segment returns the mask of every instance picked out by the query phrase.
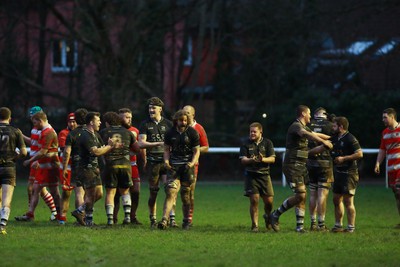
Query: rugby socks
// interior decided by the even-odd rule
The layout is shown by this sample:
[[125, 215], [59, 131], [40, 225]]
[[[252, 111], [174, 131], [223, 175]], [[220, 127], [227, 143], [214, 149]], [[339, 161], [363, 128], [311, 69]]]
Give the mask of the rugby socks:
[[304, 227], [304, 222], [305, 210], [298, 207], [295, 208], [296, 219], [297, 225], [296, 223], [296, 228], [299, 229], [303, 229]]
[[113, 222], [113, 217], [114, 205], [108, 204], [106, 204], [105, 207], [107, 218], [107, 223], [108, 225], [112, 225], [114, 221]]
[[317, 219], [315, 214], [311, 214], [313, 215], [310, 215], [311, 223], [311, 225], [316, 225]]
[[278, 209], [273, 212], [273, 216], [278, 217], [291, 208], [291, 205], [290, 207], [287, 199], [286, 199]]
[[170, 212], [169, 218], [171, 223], [172, 220], [173, 221], [175, 221], [175, 211], [173, 208]]
[[189, 215], [188, 219], [190, 224], [192, 223], [193, 219], [193, 211], [192, 207], [189, 211]]
[[343, 228], [342, 224], [339, 222], [335, 222], [334, 228]]
[[51, 211], [51, 212], [53, 215], [57, 215], [57, 210], [55, 205], [54, 200], [52, 196], [48, 191], [43, 197], [42, 195], [42, 198]]
[[86, 205], [84, 204], [80, 206], [77, 208], [77, 210], [78, 212], [83, 213], [84, 213], [86, 209]]
[[0, 224], [4, 226], [6, 226], [9, 218], [10, 212], [10, 208], [6, 207], [3, 207], [1, 211], [1, 220]]
[[325, 217], [324, 215], [320, 215], [319, 217], [318, 215], [318, 226], [319, 228], [323, 228], [325, 225]]
[[121, 198], [125, 215], [125, 221], [129, 220], [130, 221], [131, 206], [132, 205], [131, 198], [131, 197], [129, 193], [125, 195], [120, 196], [122, 197]]
[[93, 210], [94, 212], [93, 208], [89, 209], [88, 208], [84, 211], [86, 212], [85, 219], [86, 226], [92, 226], [93, 224]]
[[355, 226], [354, 225], [350, 225], [350, 223], [347, 227], [347, 231], [350, 232], [354, 232], [355, 228]]

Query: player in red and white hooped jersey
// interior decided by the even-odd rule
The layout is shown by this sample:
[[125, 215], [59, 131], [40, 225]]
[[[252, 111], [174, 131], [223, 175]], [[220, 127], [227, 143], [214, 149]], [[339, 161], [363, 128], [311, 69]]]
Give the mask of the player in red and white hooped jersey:
[[[397, 120], [397, 116], [396, 111], [392, 108], [388, 108], [383, 111], [382, 118], [384, 124], [387, 128], [383, 130], [381, 140], [381, 142], [375, 166], [375, 173], [380, 174], [380, 166], [386, 155], [387, 161], [387, 165], [388, 183], [394, 194], [396, 201], [398, 212], [400, 215], [400, 126]], [[400, 223], [395, 227], [400, 229]]]
[[[59, 224], [65, 224], [66, 219], [67, 221], [66, 215], [69, 209], [69, 202], [72, 191], [75, 187], [71, 185], [71, 159], [69, 159], [67, 167], [67, 175], [68, 176], [64, 177], [63, 172], [63, 164], [60, 164], [60, 179], [62, 186], [62, 191], [60, 207]], [[58, 139], [59, 147], [61, 152], [60, 157], [60, 161], [63, 162], [63, 152], [66, 145], [66, 141], [68, 134], [72, 131], [77, 127], [77, 123], [75, 119], [75, 113], [70, 113], [67, 117], [67, 128], [60, 131], [58, 135]], [[79, 206], [76, 202], [75, 206]]]
[[[40, 149], [38, 142], [41, 132], [37, 127], [33, 127], [31, 131], [30, 137], [24, 136], [24, 140], [30, 147], [30, 157], [35, 156]], [[30, 166], [30, 174], [29, 174], [27, 190], [28, 194], [28, 210], [29, 210], [31, 202], [34, 181], [37, 174], [38, 168], [39, 166], [37, 161], [34, 161]], [[57, 213], [56, 208], [53, 197], [47, 190], [46, 187], [43, 187], [40, 193], [40, 195], [46, 204], [49, 208], [51, 212], [50, 220], [55, 221]], [[41, 107], [37, 106], [33, 106], [35, 107], [30, 108], [29, 113], [30, 117], [39, 112], [43, 111]], [[26, 217], [26, 214], [21, 216], [17, 216], [14, 218], [18, 221], [25, 221], [31, 219]]]
[[[203, 127], [203, 126], [196, 122], [195, 117], [195, 109], [192, 105], [187, 105], [183, 107], [183, 111], [186, 113], [188, 121], [188, 125], [195, 129], [199, 135], [200, 153], [207, 153], [209, 148], [209, 144], [206, 132]], [[197, 163], [194, 170], [195, 180], [190, 189], [190, 201], [189, 222], [191, 226], [192, 224], [194, 208], [194, 195], [198, 174], [199, 163]], [[175, 203], [174, 207], [171, 211], [170, 216], [170, 224], [173, 228], [176, 224], [175, 219]]]
[[[143, 224], [137, 219], [136, 213], [138, 206], [139, 202], [140, 188], [140, 178], [139, 171], [137, 163], [137, 157], [136, 152], [130, 151], [130, 159], [131, 165], [133, 186], [130, 188], [131, 202], [132, 200], [131, 209], [131, 224], [139, 225]], [[122, 108], [117, 111], [122, 120], [122, 125], [130, 131], [132, 132], [135, 137], [136, 141], [138, 141], [139, 131], [136, 127], [132, 126], [132, 111], [128, 108]], [[117, 223], [118, 219], [119, 201], [119, 197], [121, 196], [117, 193], [114, 200], [114, 223]]]
[[48, 122], [46, 114], [43, 112], [38, 112], [32, 116], [32, 121], [35, 127], [42, 131], [41, 132], [38, 142], [40, 149], [35, 155], [28, 160], [24, 161], [24, 166], [28, 166], [33, 162], [37, 161], [39, 166], [34, 182], [31, 203], [29, 210], [26, 214], [27, 220], [33, 220], [36, 207], [38, 203], [40, 192], [43, 187], [48, 186], [53, 197], [57, 211], [59, 211], [60, 195], [58, 187], [60, 172], [59, 174], [60, 163], [58, 155], [58, 141], [57, 134]]

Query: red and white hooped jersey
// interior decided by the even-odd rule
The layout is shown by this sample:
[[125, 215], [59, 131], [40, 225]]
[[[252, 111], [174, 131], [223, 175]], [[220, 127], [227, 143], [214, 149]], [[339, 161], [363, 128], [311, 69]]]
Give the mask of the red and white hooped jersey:
[[40, 130], [35, 127], [33, 127], [31, 131], [31, 135], [30, 137], [31, 141], [30, 150], [30, 157], [32, 157], [40, 150], [38, 142], [39, 138], [41, 134], [41, 130]]
[[388, 128], [385, 129], [382, 133], [380, 148], [381, 149], [386, 151], [386, 156], [388, 164], [387, 170], [388, 172], [389, 173], [400, 169], [400, 127], [398, 127], [392, 130]]
[[58, 140], [57, 135], [53, 128], [49, 125], [43, 129], [42, 130], [38, 141], [39, 149], [43, 149], [41, 148], [47, 149], [47, 152], [44, 157], [38, 159], [39, 167], [41, 169], [52, 169], [56, 168], [59, 169], [59, 165], [60, 163], [58, 155]]

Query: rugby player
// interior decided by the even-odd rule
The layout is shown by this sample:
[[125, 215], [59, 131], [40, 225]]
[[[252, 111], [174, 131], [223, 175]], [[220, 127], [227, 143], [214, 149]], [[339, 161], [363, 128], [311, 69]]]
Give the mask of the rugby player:
[[112, 138], [115, 148], [105, 155], [105, 166], [104, 175], [106, 194], [105, 206], [107, 218], [107, 225], [111, 227], [114, 223], [114, 199], [117, 189], [121, 197], [125, 216], [124, 219], [123, 224], [131, 224], [131, 198], [129, 189], [133, 186], [131, 166], [129, 157], [130, 151], [137, 153], [140, 151], [139, 147], [135, 137], [131, 131], [122, 126], [122, 118], [115, 112], [108, 112], [104, 114], [103, 118], [106, 124], [106, 128], [99, 132], [105, 142]]
[[165, 186], [166, 197], [165, 199], [162, 219], [158, 224], [158, 229], [166, 229], [168, 224], [169, 215], [179, 190], [181, 187], [181, 193], [183, 217], [182, 229], [187, 230], [190, 228], [189, 216], [190, 212], [190, 195], [191, 187], [195, 179], [194, 170], [199, 158], [200, 154], [199, 135], [196, 130], [188, 125], [187, 116], [183, 110], [178, 110], [173, 117], [174, 126], [166, 133], [164, 143], [164, 154], [163, 158], [165, 167], [168, 171], [167, 177], [167, 182]]
[[[383, 111], [382, 118], [384, 124], [387, 128], [383, 130], [381, 138], [381, 142], [375, 166], [375, 173], [380, 174], [380, 165], [383, 161], [386, 156], [387, 159], [387, 165], [388, 185], [392, 190], [394, 194], [396, 202], [397, 209], [400, 216], [400, 129], [399, 124], [397, 121], [397, 114], [395, 109], [391, 108], [388, 108]], [[395, 228], [400, 229], [400, 223], [395, 226]]]
[[[15, 161], [19, 158], [25, 157], [27, 154], [27, 150], [24, 141], [22, 133], [19, 129], [10, 126], [11, 118], [11, 110], [6, 107], [1, 107], [0, 110], [0, 178], [1, 195], [0, 228], [0, 234], [4, 235], [7, 234], [6, 229], [11, 209], [11, 205], [14, 189], [16, 185], [16, 170]], [[15, 150], [18, 149], [18, 152]]]
[[[354, 203], [354, 197], [359, 179], [357, 161], [363, 157], [363, 153], [357, 139], [348, 131], [349, 123], [346, 117], [335, 117], [333, 125], [333, 129], [336, 135], [332, 138], [333, 146], [332, 154], [334, 158], [334, 172], [333, 195], [333, 201], [335, 208], [335, 225], [332, 229], [333, 233], [342, 232], [353, 233], [355, 230], [356, 211]], [[343, 230], [343, 225], [342, 223], [345, 209], [347, 214], [347, 228]]]
[[165, 133], [172, 127], [172, 122], [162, 116], [162, 112], [164, 104], [158, 97], [152, 97], [147, 100], [149, 118], [143, 122], [139, 128], [140, 133], [139, 136], [139, 145], [141, 149], [141, 156], [143, 160], [143, 167], [149, 175], [149, 187], [150, 193], [148, 202], [150, 225], [151, 229], [157, 227], [156, 210], [156, 201], [159, 188], [159, 183], [161, 182], [165, 183], [166, 175], [166, 170], [163, 161], [164, 147], [163, 149]]
[[285, 212], [294, 207], [295, 207], [296, 221], [296, 232], [302, 233], [306, 232], [304, 228], [305, 205], [306, 199], [306, 188], [305, 184], [308, 180], [308, 173], [306, 165], [309, 153], [308, 148], [308, 140], [316, 141], [317, 142], [328, 149], [332, 149], [332, 143], [327, 140], [331, 137], [318, 133], [312, 132], [306, 125], [310, 123], [311, 115], [310, 109], [304, 105], [299, 105], [297, 108], [297, 118], [289, 127], [286, 138], [286, 149], [285, 158], [283, 164], [283, 171], [290, 187], [294, 194], [286, 199], [284, 201], [277, 210], [271, 213], [269, 218], [272, 228], [276, 231], [280, 231], [279, 222], [279, 217]]
[[269, 220], [268, 219], [273, 207], [273, 201], [274, 193], [270, 173], [270, 164], [274, 163], [276, 157], [273, 144], [269, 139], [263, 137], [263, 127], [259, 122], [255, 122], [249, 125], [249, 139], [240, 147], [240, 158], [241, 162], [245, 167], [245, 180], [244, 195], [250, 199], [250, 215], [252, 223], [251, 230], [253, 232], [259, 232], [258, 221], [258, 208], [260, 197], [262, 198], [264, 205], [264, 212], [263, 217], [265, 221], [266, 229], [270, 228]]
[[[307, 167], [310, 179], [308, 185], [310, 193], [309, 198], [309, 207], [311, 222], [310, 231], [329, 231], [325, 224], [326, 205], [327, 199], [333, 180], [333, 162], [329, 151], [326, 150], [314, 155], [309, 155], [307, 163]], [[328, 119], [328, 115], [325, 108], [319, 107], [314, 112], [314, 117], [311, 121], [309, 127], [313, 132], [320, 133], [330, 136], [333, 136], [333, 125]], [[309, 144], [309, 150], [319, 145], [315, 142], [311, 141]]]

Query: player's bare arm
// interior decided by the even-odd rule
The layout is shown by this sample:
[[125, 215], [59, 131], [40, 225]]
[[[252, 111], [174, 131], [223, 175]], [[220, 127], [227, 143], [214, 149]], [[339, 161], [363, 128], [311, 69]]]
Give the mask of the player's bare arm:
[[171, 169], [172, 168], [169, 161], [170, 155], [170, 146], [166, 145], [164, 147], [164, 152], [163, 156], [164, 164], [167, 169]]
[[139, 137], [139, 147], [142, 149], [147, 148], [151, 148], [164, 145], [164, 142], [148, 142], [147, 139], [147, 135], [143, 134], [140, 134]]
[[23, 164], [25, 167], [28, 166], [33, 162], [34, 162], [43, 157], [47, 154], [48, 150], [48, 149], [43, 148], [39, 150], [34, 156], [29, 159], [24, 161]]
[[363, 153], [361, 149], [358, 150], [354, 152], [356, 153], [350, 154], [352, 155], [342, 156], [336, 157], [334, 161], [337, 165], [338, 164], [342, 163], [346, 161], [351, 161], [361, 159], [363, 157]]
[[380, 149], [379, 149], [374, 170], [376, 174], [379, 174], [380, 172], [380, 165], [383, 161], [386, 155], [386, 150]]
[[188, 161], [188, 167], [192, 167], [197, 164], [199, 159], [200, 153], [200, 146], [195, 146], [197, 147], [194, 147], [192, 151], [193, 151], [193, 154], [192, 159], [189, 163]]
[[325, 140], [319, 137], [316, 133], [312, 132], [309, 132], [304, 129], [301, 129], [299, 133], [300, 136], [305, 136], [307, 139], [315, 141], [323, 145], [328, 149], [332, 149], [333, 147], [332, 143], [328, 140]]
[[68, 173], [68, 164], [70, 157], [72, 148], [70, 147], [72, 146], [67, 146], [64, 148], [63, 155], [63, 176], [64, 178], [67, 177]]

